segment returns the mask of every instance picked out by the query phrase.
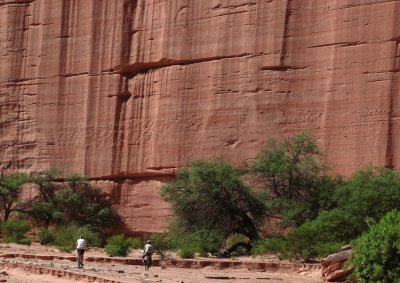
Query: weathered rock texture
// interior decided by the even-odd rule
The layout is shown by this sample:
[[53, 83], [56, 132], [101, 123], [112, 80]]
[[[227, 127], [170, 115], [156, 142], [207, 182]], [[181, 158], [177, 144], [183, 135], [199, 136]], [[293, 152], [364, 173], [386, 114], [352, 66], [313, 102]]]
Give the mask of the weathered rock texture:
[[[370, 163], [398, 168], [400, 163], [399, 115], [400, 27], [400, 1], [391, 0], [206, 0], [0, 0], [0, 168], [5, 169], [23, 169], [37, 171], [50, 167], [79, 172], [96, 179], [114, 182], [109, 190], [117, 190], [115, 201], [134, 230], [160, 230], [163, 226], [151, 221], [169, 213], [166, 206], [153, 205], [161, 180], [174, 174], [174, 169], [197, 157], [222, 157], [237, 164], [252, 158], [269, 137], [277, 138], [307, 129], [317, 137], [325, 150], [328, 161], [338, 173], [349, 174], [361, 166]], [[138, 214], [148, 218], [149, 222], [135, 221]], [[132, 179], [124, 183], [124, 178]]]
[[[351, 266], [347, 266], [346, 263], [349, 258], [351, 253], [351, 249], [347, 249], [337, 253], [330, 255], [326, 258], [321, 261], [322, 273], [322, 277], [324, 277], [325, 281], [330, 282], [343, 282], [347, 280], [347, 276], [353, 272], [353, 268]], [[350, 283], [350, 280], [346, 281]]]

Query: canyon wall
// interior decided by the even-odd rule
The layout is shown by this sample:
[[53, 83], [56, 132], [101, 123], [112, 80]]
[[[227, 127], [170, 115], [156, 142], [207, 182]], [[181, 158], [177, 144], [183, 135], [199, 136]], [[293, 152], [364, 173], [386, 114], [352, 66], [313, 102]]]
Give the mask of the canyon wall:
[[400, 163], [399, 117], [400, 27], [400, 2], [395, 0], [93, 0], [0, 0], [0, 169], [38, 171], [51, 167], [82, 173], [96, 181], [109, 195], [132, 232], [157, 232], [165, 227], [164, 217], [169, 215], [169, 208], [158, 196], [159, 185], [173, 176], [176, 169], [196, 158], [220, 157], [237, 164], [251, 160], [268, 138], [281, 138], [307, 129], [318, 139], [333, 170], [346, 176], [368, 163], [399, 169]]

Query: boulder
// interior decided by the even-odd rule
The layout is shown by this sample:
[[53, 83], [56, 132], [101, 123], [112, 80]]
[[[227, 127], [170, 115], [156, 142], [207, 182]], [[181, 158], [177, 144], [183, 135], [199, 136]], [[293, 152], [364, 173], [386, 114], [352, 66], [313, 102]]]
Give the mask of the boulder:
[[324, 277], [326, 282], [343, 282], [347, 280], [347, 276], [352, 273], [353, 269], [352, 267], [347, 267], [345, 264], [349, 257], [351, 253], [351, 248], [348, 246], [344, 246], [341, 252], [330, 255], [326, 258], [321, 261], [322, 273], [322, 277]]

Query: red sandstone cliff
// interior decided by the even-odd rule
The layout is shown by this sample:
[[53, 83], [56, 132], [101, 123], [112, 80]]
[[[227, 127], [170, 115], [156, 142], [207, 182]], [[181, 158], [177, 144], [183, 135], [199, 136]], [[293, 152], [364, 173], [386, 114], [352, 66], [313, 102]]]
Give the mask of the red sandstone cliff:
[[0, 168], [36, 171], [51, 167], [78, 172], [100, 180], [98, 184], [108, 190], [132, 231], [158, 231], [164, 226], [158, 216], [168, 214], [168, 207], [158, 200], [158, 186], [178, 167], [197, 157], [219, 156], [237, 164], [252, 158], [269, 137], [277, 138], [305, 129], [310, 130], [324, 147], [328, 161], [338, 173], [349, 174], [361, 166], [370, 163], [396, 168], [400, 166], [399, 112], [400, 32], [400, 1], [391, 0], [94, 0], [0, 0]]

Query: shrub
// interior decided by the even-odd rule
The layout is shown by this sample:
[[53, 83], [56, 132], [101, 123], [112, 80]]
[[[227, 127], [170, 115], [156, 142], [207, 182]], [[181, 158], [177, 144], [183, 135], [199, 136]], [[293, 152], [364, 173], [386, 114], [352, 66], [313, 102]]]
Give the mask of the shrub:
[[27, 245], [31, 245], [32, 241], [32, 238], [28, 236], [25, 237], [21, 239], [17, 242], [18, 244]]
[[1, 226], [5, 242], [9, 243], [28, 244], [28, 246], [31, 242], [31, 239], [25, 235], [30, 229], [30, 224], [25, 220], [14, 219], [10, 219], [2, 223]]
[[57, 230], [56, 235], [55, 243], [58, 248], [62, 251], [68, 252], [73, 250], [76, 241], [81, 235], [87, 242], [88, 246], [97, 247], [101, 246], [101, 241], [98, 233], [92, 231], [86, 227], [78, 227], [75, 225], [71, 225], [69, 226], [62, 226]]
[[342, 243], [340, 242], [330, 241], [326, 236], [320, 229], [317, 222], [313, 221], [311, 222], [307, 222], [291, 231], [287, 236], [288, 243], [287, 241], [288, 252], [292, 257], [306, 259], [320, 258], [339, 251], [341, 250]]
[[[358, 172], [345, 184], [339, 188], [335, 196], [338, 206], [341, 212], [336, 214], [332, 219], [339, 215], [346, 225], [343, 229], [346, 229], [343, 240], [351, 240], [356, 238], [369, 229], [366, 219], [370, 218], [377, 221], [390, 211], [397, 208], [400, 202], [400, 174], [390, 169], [367, 167]], [[336, 229], [340, 228], [339, 224], [331, 228]]]
[[171, 238], [171, 235], [168, 233], [164, 233], [160, 234], [156, 234], [150, 235], [151, 236], [145, 238], [150, 238], [153, 242], [153, 247], [154, 249], [160, 256], [163, 259], [165, 256], [166, 251], [175, 249], [174, 243]]
[[131, 249], [141, 249], [142, 247], [142, 241], [138, 238], [128, 238], [127, 240], [129, 241], [129, 245]]
[[263, 255], [269, 253], [281, 255], [286, 255], [287, 253], [287, 241], [285, 238], [278, 236], [274, 236], [276, 237], [271, 237], [263, 239], [256, 241], [252, 250], [252, 254], [255, 255]]
[[141, 243], [142, 242], [138, 239], [132, 238], [125, 238], [123, 234], [119, 235], [115, 235], [109, 238], [105, 247], [105, 252], [110, 256], [127, 256], [130, 250], [130, 249], [140, 247]]
[[287, 236], [288, 246], [290, 250], [294, 257], [299, 258], [307, 259], [316, 257], [317, 253], [315, 250], [315, 245], [318, 241], [317, 237], [319, 232], [313, 222], [307, 222], [291, 231]]
[[373, 282], [399, 282], [400, 278], [400, 212], [396, 211], [392, 211], [386, 215], [376, 224], [371, 225], [369, 231], [358, 238], [355, 242], [353, 255], [351, 256], [350, 261], [354, 267], [354, 272], [357, 278], [358, 282], [362, 283]]
[[291, 231], [286, 238], [281, 236], [276, 236], [258, 240], [255, 244], [252, 250], [252, 255], [261, 255], [269, 253], [276, 254], [281, 257], [286, 258], [300, 258], [304, 259], [321, 258], [325, 257], [330, 254], [335, 253], [341, 250], [342, 243], [326, 242], [320, 240], [316, 228], [310, 223], [306, 223], [301, 226]]
[[[398, 203], [400, 203], [400, 175], [392, 170], [381, 168], [368, 167], [359, 171], [346, 182], [342, 183], [336, 191], [334, 197], [337, 207], [320, 213], [317, 218], [303, 225], [306, 225], [293, 233], [299, 233], [300, 241], [305, 240], [298, 246], [295, 239], [293, 239], [294, 244], [299, 249], [303, 246], [308, 249], [310, 253], [305, 252], [303, 255], [315, 255], [316, 251], [314, 245], [319, 242], [347, 243], [356, 238], [368, 229], [367, 219], [377, 221], [388, 212], [398, 207]], [[305, 228], [309, 230], [306, 234]], [[295, 250], [298, 254], [300, 250]]]
[[[191, 231], [185, 231], [180, 228], [179, 225], [172, 225], [167, 233], [155, 234], [145, 237], [145, 239], [152, 239], [154, 249], [161, 257], [165, 257], [165, 252], [169, 250], [177, 250], [180, 257], [185, 258], [193, 258], [196, 254], [200, 254], [202, 256], [208, 256], [208, 253], [214, 253], [220, 250], [224, 244], [224, 234], [222, 231], [218, 231], [205, 229], [199, 229]], [[237, 236], [235, 235], [227, 240], [233, 242], [236, 240], [242, 240], [242, 236]]]
[[179, 249], [178, 254], [181, 258], [185, 259], [190, 258], [194, 258], [196, 251], [198, 248], [191, 244], [187, 244], [185, 245], [184, 245]]
[[38, 235], [37, 233], [39, 240], [40, 244], [45, 245], [51, 244], [55, 243], [56, 238], [56, 234], [54, 230], [47, 229], [45, 228], [41, 228], [40, 230], [39, 228]]
[[340, 252], [342, 249], [342, 245], [341, 243], [329, 242], [317, 242], [314, 247], [315, 251], [319, 258], [324, 258], [328, 256], [329, 255]]
[[188, 231], [172, 230], [170, 236], [169, 234], [169, 239], [172, 243], [175, 249], [179, 250], [179, 255], [184, 258], [193, 257], [197, 252], [202, 256], [206, 256], [210, 253], [214, 253], [220, 250], [223, 246], [225, 237], [223, 231], [203, 229]]

